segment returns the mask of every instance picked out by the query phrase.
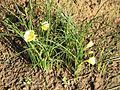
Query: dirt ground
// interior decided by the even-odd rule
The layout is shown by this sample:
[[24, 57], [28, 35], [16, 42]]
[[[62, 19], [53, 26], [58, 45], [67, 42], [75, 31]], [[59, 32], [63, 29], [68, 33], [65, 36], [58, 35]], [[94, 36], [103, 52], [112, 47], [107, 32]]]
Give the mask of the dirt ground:
[[[34, 69], [28, 61], [21, 56], [16, 56], [17, 52], [13, 46], [12, 47], [11, 42], [8, 40], [14, 40], [12, 39], [7, 39], [4, 37], [0, 37], [0, 90], [120, 90], [120, 0], [56, 0], [56, 5], [57, 5], [63, 10], [65, 14], [69, 13], [76, 24], [85, 19], [89, 20], [90, 19], [96, 15], [97, 16], [101, 16], [93, 22], [93, 27], [88, 31], [88, 35], [86, 37], [86, 41], [89, 37], [89, 39], [94, 41], [95, 45], [92, 49], [95, 53], [94, 54], [97, 58], [98, 62], [100, 61], [105, 62], [102, 64], [97, 64], [100, 66], [95, 66], [91, 68], [88, 71], [88, 67], [84, 67], [78, 79], [74, 79], [71, 73], [67, 70], [62, 68], [58, 71], [54, 69], [46, 73], [37, 68]], [[67, 79], [71, 83], [65, 84], [65, 82], [64, 84], [62, 79], [65, 75]], [[5, 31], [2, 25], [0, 23], [0, 32], [5, 32]], [[21, 0], [24, 2], [22, 2], [19, 0], [18, 1], [21, 5], [24, 4], [25, 0]], [[6, 0], [10, 6], [12, 0]], [[37, 0], [42, 2], [44, 0]], [[2, 0], [0, 2], [2, 6]], [[2, 21], [2, 19], [4, 17], [0, 17]]]

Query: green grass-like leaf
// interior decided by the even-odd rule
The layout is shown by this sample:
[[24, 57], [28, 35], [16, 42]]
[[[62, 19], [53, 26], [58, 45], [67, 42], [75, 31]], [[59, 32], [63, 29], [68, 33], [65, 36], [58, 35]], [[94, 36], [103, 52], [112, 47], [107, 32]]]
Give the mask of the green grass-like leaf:
[[[16, 10], [17, 10], [19, 14], [16, 14], [11, 11], [6, 7], [5, 8], [9, 13], [11, 16], [12, 17], [7, 17], [3, 22], [6, 27], [11, 31], [17, 35], [23, 38], [24, 41], [24, 35], [25, 31], [30, 30], [34, 30], [34, 31], [37, 36], [35, 41], [27, 42], [26, 41], [26, 46], [28, 49], [27, 51], [33, 65], [33, 66], [42, 68], [44, 70], [48, 70], [53, 67], [60, 67], [65, 66], [68, 68], [73, 70], [74, 71], [78, 69], [83, 59], [84, 55], [84, 49], [83, 51], [84, 45], [83, 47], [84, 39], [85, 35], [88, 29], [91, 27], [92, 23], [91, 21], [83, 25], [83, 22], [80, 26], [80, 30], [72, 21], [72, 19], [68, 14], [68, 16], [63, 13], [59, 8], [56, 8], [53, 15], [52, 7], [53, 1], [51, 2], [48, 0], [46, 0], [45, 6], [46, 5], [44, 16], [46, 18], [43, 18], [42, 22], [37, 19], [36, 19], [34, 11], [33, 12], [34, 7], [33, 2], [30, 0], [29, 1], [29, 5], [25, 8], [27, 8], [27, 11], [23, 11], [26, 13], [24, 15], [19, 13], [20, 11], [18, 6], [15, 1]], [[41, 27], [41, 23], [45, 21], [48, 21], [50, 25], [48, 30], [46, 31], [42, 30]], [[34, 19], [38, 20], [38, 21], [37, 25], [34, 25], [33, 22]], [[11, 18], [16, 18], [17, 21], [13, 22], [13, 19]], [[22, 26], [24, 30], [22, 30], [18, 27]]]

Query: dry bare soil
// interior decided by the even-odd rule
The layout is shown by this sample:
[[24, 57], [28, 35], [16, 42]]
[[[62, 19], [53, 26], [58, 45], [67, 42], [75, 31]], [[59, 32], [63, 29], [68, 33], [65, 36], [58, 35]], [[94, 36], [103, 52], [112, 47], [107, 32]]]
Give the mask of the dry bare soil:
[[[93, 22], [93, 27], [88, 32], [88, 36], [86, 36], [86, 41], [89, 37], [89, 39], [94, 41], [95, 45], [95, 46], [91, 49], [95, 51], [95, 57], [96, 55], [98, 61], [104, 62], [102, 65], [98, 64], [102, 67], [100, 68], [97, 67], [99, 66], [95, 66], [88, 70], [88, 67], [84, 67], [78, 79], [76, 80], [75, 81], [71, 73], [67, 70], [62, 68], [58, 71], [54, 69], [46, 73], [37, 68], [32, 68], [31, 64], [22, 56], [16, 56], [16, 54], [20, 47], [16, 43], [20, 41], [9, 37], [9, 40], [5, 37], [0, 37], [0, 90], [53, 90], [120, 90], [120, 0], [56, 0], [56, 5], [57, 5], [63, 10], [65, 14], [69, 13], [72, 17], [73, 20], [76, 24], [85, 19], [89, 20], [96, 15], [97, 16], [101, 16]], [[4, 14], [2, 10], [3, 1], [1, 0], [0, 3], [0, 7], [1, 15], [0, 19], [4, 18]], [[64, 84], [62, 80], [62, 79], [65, 75], [70, 82], [69, 84]], [[12, 1], [14, 0], [6, 0], [6, 2], [12, 9]], [[24, 6], [25, 2], [25, 0], [18, 0], [19, 4]], [[6, 31], [3, 27], [1, 23], [0, 25], [0, 32], [4, 32]], [[43, 0], [37, 0], [42, 4]]]

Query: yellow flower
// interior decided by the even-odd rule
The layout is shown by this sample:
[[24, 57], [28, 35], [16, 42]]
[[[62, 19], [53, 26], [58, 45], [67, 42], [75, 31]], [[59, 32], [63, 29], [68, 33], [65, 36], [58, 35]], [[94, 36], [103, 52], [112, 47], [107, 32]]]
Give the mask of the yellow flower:
[[93, 51], [89, 51], [88, 54], [93, 54], [95, 52]]
[[62, 80], [64, 84], [67, 84], [67, 78], [64, 76]]
[[49, 24], [46, 20], [45, 22], [43, 22], [41, 27], [43, 31], [44, 29], [45, 31], [48, 30], [49, 26]]
[[36, 36], [37, 35], [35, 35], [33, 30], [29, 30], [25, 32], [24, 36], [24, 40], [27, 42], [34, 41]]
[[93, 46], [94, 44], [91, 40], [84, 49], [85, 50]]
[[90, 58], [86, 61], [89, 63], [93, 65], [97, 64], [96, 63], [96, 58], [94, 56]]

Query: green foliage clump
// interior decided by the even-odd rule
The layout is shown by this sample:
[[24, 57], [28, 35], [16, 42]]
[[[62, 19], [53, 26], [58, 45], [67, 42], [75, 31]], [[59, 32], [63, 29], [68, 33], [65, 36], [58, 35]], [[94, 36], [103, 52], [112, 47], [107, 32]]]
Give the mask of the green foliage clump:
[[[57, 7], [55, 11], [52, 10], [52, 3], [54, 2], [46, 2], [45, 5], [44, 15], [42, 15], [44, 18], [43, 17], [41, 21], [38, 17], [36, 18], [37, 15], [35, 14], [34, 10], [36, 6], [36, 5], [32, 4], [31, 0], [29, 0], [29, 4], [26, 8], [25, 6], [24, 12], [21, 12], [18, 6], [19, 5], [15, 3], [17, 14], [14, 13], [7, 8], [6, 9], [9, 13], [10, 16], [12, 16], [12, 18], [7, 16], [3, 22], [6, 27], [13, 33], [17, 35], [25, 40], [25, 32], [31, 30], [35, 32], [31, 34], [34, 35], [29, 38], [32, 38], [35, 34], [35, 40], [27, 41], [29, 42], [26, 41], [25, 51], [27, 51], [33, 65], [41, 68], [45, 70], [49, 69], [53, 67], [57, 67], [58, 68], [64, 66], [74, 71], [76, 71], [79, 65], [83, 60], [84, 54], [84, 48], [83, 46], [85, 34], [87, 30], [91, 27], [91, 22], [86, 23], [86, 25], [81, 24], [79, 28], [76, 27], [71, 18], [69, 15], [66, 15], [58, 8]], [[43, 27], [43, 23], [46, 22], [47, 22], [48, 26]], [[13, 22], [13, 17], [18, 21]], [[35, 23], [32, 21], [36, 20], [36, 22]], [[22, 29], [19, 27], [23, 27]], [[43, 29], [46, 28], [45, 30]]]

